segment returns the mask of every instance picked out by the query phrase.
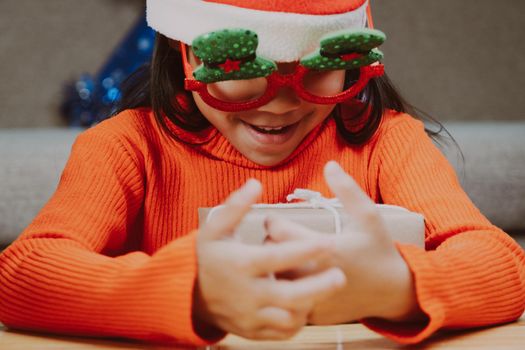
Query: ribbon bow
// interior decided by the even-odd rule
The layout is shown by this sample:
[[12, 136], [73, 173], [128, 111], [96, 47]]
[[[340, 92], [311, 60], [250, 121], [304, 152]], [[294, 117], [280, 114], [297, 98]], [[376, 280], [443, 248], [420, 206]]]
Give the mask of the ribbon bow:
[[287, 195], [286, 200], [289, 202], [293, 200], [301, 200], [308, 203], [312, 205], [313, 208], [323, 208], [333, 213], [334, 217], [336, 234], [341, 233], [342, 229], [342, 222], [341, 217], [339, 213], [336, 208], [341, 208], [342, 206], [338, 198], [333, 198], [329, 199], [323, 196], [320, 192], [304, 189], [295, 189], [292, 194]]

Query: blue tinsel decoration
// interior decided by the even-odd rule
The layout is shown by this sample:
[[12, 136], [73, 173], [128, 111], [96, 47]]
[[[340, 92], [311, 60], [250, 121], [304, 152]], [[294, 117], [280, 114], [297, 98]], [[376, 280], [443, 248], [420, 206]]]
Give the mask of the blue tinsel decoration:
[[154, 45], [155, 31], [148, 27], [144, 15], [137, 22], [119, 44], [98, 72], [93, 76], [86, 73], [81, 75], [77, 81], [67, 84], [65, 88], [65, 95], [61, 110], [70, 126], [91, 126], [105, 119], [114, 112], [115, 104], [121, 98], [121, 83], [135, 70], [151, 60]]

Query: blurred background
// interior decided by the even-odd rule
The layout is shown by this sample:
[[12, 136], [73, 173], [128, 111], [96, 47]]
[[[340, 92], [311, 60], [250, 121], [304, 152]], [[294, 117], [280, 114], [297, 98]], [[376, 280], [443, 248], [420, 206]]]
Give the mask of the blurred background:
[[[384, 62], [391, 77], [410, 102], [440, 120], [524, 120], [525, 100], [522, 95], [525, 84], [525, 47], [521, 44], [525, 33], [525, 1], [519, 0], [440, 0], [373, 0], [372, 5], [376, 28], [385, 31], [388, 38], [382, 49], [385, 54]], [[15, 128], [65, 126], [69, 122], [60, 114], [60, 107], [64, 100], [64, 90], [68, 83], [75, 82], [84, 74], [94, 76], [101, 71], [143, 14], [144, 0], [97, 0], [83, 1], [61, 0], [0, 0], [0, 128]]]

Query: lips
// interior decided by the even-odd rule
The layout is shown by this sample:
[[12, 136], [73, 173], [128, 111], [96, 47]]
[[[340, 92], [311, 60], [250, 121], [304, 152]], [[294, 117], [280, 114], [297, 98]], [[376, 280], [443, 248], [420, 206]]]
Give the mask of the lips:
[[266, 145], [278, 145], [286, 143], [290, 139], [291, 139], [299, 123], [283, 126], [261, 126], [250, 124], [243, 122], [248, 132], [256, 142]]

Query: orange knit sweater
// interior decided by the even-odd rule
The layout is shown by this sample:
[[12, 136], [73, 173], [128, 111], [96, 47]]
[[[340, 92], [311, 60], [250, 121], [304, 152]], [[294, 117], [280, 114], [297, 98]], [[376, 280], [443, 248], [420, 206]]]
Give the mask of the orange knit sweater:
[[202, 339], [194, 330], [192, 320], [192, 290], [196, 276], [195, 234], [197, 227], [197, 208], [217, 205], [249, 178], [258, 178], [264, 186], [263, 203], [285, 202], [285, 196], [297, 188], [309, 188], [331, 197], [322, 175], [322, 169], [327, 160], [338, 160], [375, 202], [399, 205], [423, 214], [426, 220], [426, 251], [414, 246], [398, 245], [414, 276], [418, 302], [429, 318], [428, 322], [416, 325], [398, 324], [375, 319], [363, 320], [364, 325], [402, 343], [418, 342], [442, 327], [462, 328], [508, 322], [518, 318], [525, 309], [525, 253], [509, 236], [488, 222], [463, 192], [451, 166], [427, 136], [422, 123], [405, 114], [387, 113], [376, 135], [365, 146], [355, 147], [347, 146], [337, 134], [333, 120], [329, 119], [310, 133], [299, 147], [283, 163], [273, 167], [260, 166], [246, 159], [213, 128], [195, 137], [170, 125], [180, 137], [192, 141], [192, 146], [170, 138], [159, 127], [150, 109], [139, 109], [124, 112], [84, 132], [77, 138], [55, 193], [19, 238], [0, 257], [0, 319], [7, 327], [70, 334], [125, 337], [152, 340], [174, 340], [200, 345], [217, 339]]

